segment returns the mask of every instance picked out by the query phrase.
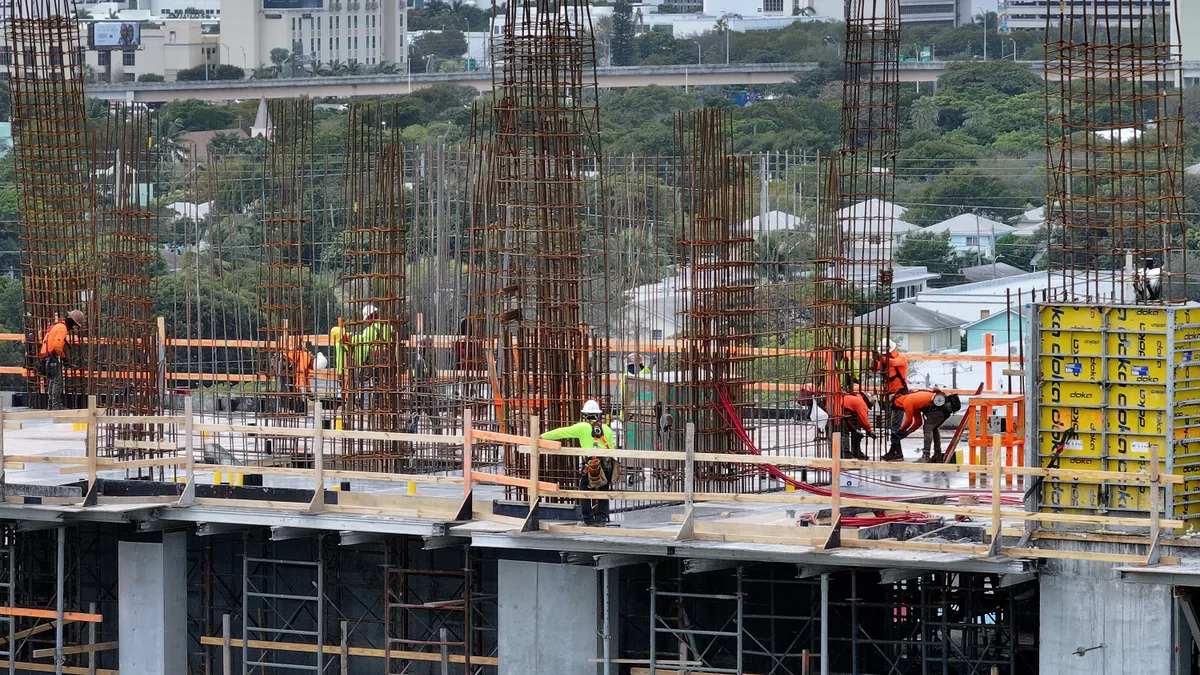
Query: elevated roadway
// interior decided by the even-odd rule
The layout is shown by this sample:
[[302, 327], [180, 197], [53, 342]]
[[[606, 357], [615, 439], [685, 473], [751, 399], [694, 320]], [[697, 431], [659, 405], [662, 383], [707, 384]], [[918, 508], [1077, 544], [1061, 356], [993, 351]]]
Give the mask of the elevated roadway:
[[[473, 87], [482, 92], [492, 91], [491, 71], [475, 72], [355, 76], [229, 81], [94, 84], [88, 86], [88, 94], [99, 99], [146, 103], [160, 103], [185, 99], [216, 101], [267, 98], [293, 98], [303, 96], [340, 98], [402, 94], [438, 84], [450, 83]], [[817, 63], [768, 63], [764, 64], [724, 64], [614, 67], [598, 69], [598, 83], [601, 88], [630, 88], [654, 85], [673, 87], [714, 86], [740, 87], [789, 83], [796, 74], [813, 71], [819, 67]], [[932, 62], [902, 62], [899, 67], [900, 82], [935, 84], [951, 62], [936, 61]], [[1193, 83], [1200, 77], [1200, 61], [1184, 61], [1183, 77]], [[1020, 62], [1040, 74], [1043, 68], [1041, 61]]]

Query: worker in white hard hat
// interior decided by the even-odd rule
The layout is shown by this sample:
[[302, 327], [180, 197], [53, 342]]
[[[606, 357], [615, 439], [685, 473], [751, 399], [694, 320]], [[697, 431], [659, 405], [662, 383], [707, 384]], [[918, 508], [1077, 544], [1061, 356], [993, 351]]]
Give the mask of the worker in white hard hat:
[[[551, 430], [541, 435], [542, 439], [559, 441], [574, 439], [581, 448], [609, 450], [615, 447], [613, 429], [601, 420], [603, 412], [597, 400], [589, 399], [582, 405], [582, 422]], [[579, 481], [579, 490], [608, 491], [619, 477], [620, 465], [615, 459], [597, 454], [585, 458]], [[603, 525], [609, 521], [609, 499], [586, 499], [580, 502], [585, 525]]]
[[[366, 325], [351, 339], [353, 367], [350, 371], [352, 386], [364, 391], [373, 390], [387, 367], [394, 364], [397, 356], [391, 325], [381, 317], [379, 308], [372, 304], [362, 306], [361, 313], [362, 320]], [[362, 404], [370, 407], [372, 404], [369, 399]]]
[[900, 430], [904, 415], [903, 411], [895, 406], [896, 399], [908, 392], [908, 377], [909, 365], [908, 358], [898, 351], [896, 343], [890, 339], [884, 339], [880, 343], [874, 359], [873, 370], [882, 374], [883, 379], [880, 404], [885, 412], [889, 415], [890, 441], [888, 452], [881, 458], [885, 461], [904, 461], [900, 441], [903, 436]]

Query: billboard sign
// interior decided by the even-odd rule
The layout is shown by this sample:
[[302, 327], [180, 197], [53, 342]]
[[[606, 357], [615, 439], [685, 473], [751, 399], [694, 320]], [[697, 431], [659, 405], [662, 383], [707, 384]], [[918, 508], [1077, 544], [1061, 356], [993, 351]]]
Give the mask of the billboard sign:
[[137, 49], [140, 45], [140, 24], [135, 22], [111, 21], [92, 22], [90, 36], [91, 48], [100, 50]]
[[320, 10], [324, 8], [324, 0], [263, 0], [263, 10]]

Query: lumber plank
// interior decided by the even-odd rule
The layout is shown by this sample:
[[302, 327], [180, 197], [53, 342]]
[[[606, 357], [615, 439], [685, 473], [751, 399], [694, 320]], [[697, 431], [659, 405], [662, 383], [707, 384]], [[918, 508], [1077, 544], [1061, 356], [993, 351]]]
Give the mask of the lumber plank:
[[[1109, 562], [1129, 564], [1140, 564], [1145, 562], [1145, 555], [1132, 555], [1096, 552], [1069, 551], [1049, 549], [1023, 548], [1003, 548], [1004, 554], [1014, 557], [1025, 557], [1055, 559], [1083, 560], [1101, 562]], [[1182, 558], [1163, 556], [1160, 564], [1167, 565], [1175, 565], [1180, 564]]]
[[[58, 613], [54, 610], [49, 610], [29, 608], [11, 607], [0, 607], [0, 616], [12, 616], [32, 618], [37, 618], [58, 619]], [[64, 612], [63, 615], [64, 620], [87, 622], [92, 623], [103, 621], [102, 615], [98, 614], [78, 612]]]
[[[20, 631], [14, 634], [14, 639], [19, 640], [54, 629], [58, 622], [56, 621], [50, 621], [50, 622], [37, 625], [32, 628]], [[7, 636], [0, 638], [0, 646], [6, 645], [8, 640]], [[63, 625], [74, 622], [69, 620], [64, 620]]]
[[[322, 471], [326, 477], [344, 480], [371, 480], [383, 482], [409, 482], [439, 484], [463, 484], [465, 479], [455, 476], [442, 476], [422, 474], [407, 474], [344, 470], [326, 470]], [[313, 477], [315, 469], [253, 465], [229, 465], [196, 463], [194, 467], [197, 471], [229, 472], [300, 477]]]
[[[101, 643], [70, 646], [64, 646], [62, 652], [64, 655], [68, 655], [97, 652], [118, 649], [119, 643], [114, 641]], [[45, 658], [55, 656], [56, 650], [53, 648], [33, 650], [32, 654], [33, 658]]]
[[553, 533], [564, 534], [578, 534], [623, 536], [639, 538], [648, 538], [669, 539], [675, 535], [675, 530], [652, 530], [628, 528], [600, 527], [591, 527], [579, 525], [562, 524], [542, 521], [538, 524], [540, 530]]
[[[254, 649], [307, 653], [317, 653], [317, 645], [313, 644], [256, 640], [249, 640], [249, 648]], [[391, 654], [393, 658], [421, 661], [441, 661], [441, 654], [429, 652], [413, 652], [392, 650]], [[385, 658], [384, 649], [356, 647], [348, 647], [349, 656], [376, 658]], [[498, 657], [471, 656], [472, 665], [491, 666], [499, 666]], [[220, 646], [224, 644], [221, 636], [201, 636], [201, 645]], [[338, 653], [341, 648], [337, 645], [323, 645], [323, 651], [327, 654]], [[465, 663], [465, 657], [460, 654], [450, 654], [449, 658], [451, 663]], [[240, 639], [230, 639], [231, 647], [242, 648], [245, 642]]]
[[114, 447], [118, 448], [175, 452], [181, 450], [177, 443], [169, 441], [144, 441], [117, 439], [113, 443]]
[[[516, 487], [528, 488], [530, 480], [511, 476], [473, 471], [471, 475], [473, 482], [487, 483], [504, 485]], [[539, 490], [552, 493], [556, 493], [560, 492], [558, 484], [541, 481], [538, 481]]]
[[[23, 662], [18, 661], [15, 665], [18, 671], [26, 671], [56, 673], [56, 665], [49, 663]], [[92, 672], [86, 667], [63, 666], [61, 672], [65, 675], [88, 675]], [[95, 675], [120, 675], [118, 670], [96, 668]], [[9, 661], [5, 659], [0, 659], [0, 668], [8, 669]]]
[[5, 419], [14, 421], [50, 419], [56, 422], [59, 420], [70, 421], [76, 421], [88, 418], [88, 412], [85, 408], [76, 410], [60, 410], [54, 411], [40, 410], [5, 412]]

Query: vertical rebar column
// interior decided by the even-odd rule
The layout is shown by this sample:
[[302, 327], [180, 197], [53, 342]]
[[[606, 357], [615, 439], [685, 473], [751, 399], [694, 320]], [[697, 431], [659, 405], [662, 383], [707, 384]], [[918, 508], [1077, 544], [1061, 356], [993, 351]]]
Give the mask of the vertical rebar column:
[[[95, 136], [93, 155], [93, 187], [100, 270], [100, 323], [92, 333], [99, 337], [96, 352], [97, 391], [102, 394], [105, 406], [132, 415], [154, 415], [160, 413], [162, 403], [159, 388], [159, 353], [151, 290], [150, 265], [156, 260], [159, 237], [159, 217], [150, 208], [150, 186], [157, 182], [160, 158], [153, 139], [154, 115], [119, 104], [112, 109], [103, 130]], [[152, 441], [154, 433], [138, 425], [109, 427], [104, 444], [107, 451], [115, 450], [115, 440]]]
[[818, 234], [818, 249], [823, 249], [820, 271], [830, 292], [819, 298], [813, 355], [814, 387], [823, 393], [832, 425], [839, 425], [842, 414], [841, 395], [851, 387], [856, 373], [869, 373], [870, 355], [890, 333], [890, 304], [892, 300], [895, 176], [898, 133], [900, 14], [897, 0], [848, 0], [846, 7], [846, 52], [844, 71], [842, 144], [835, 156], [835, 183], [829, 187], [837, 194], [837, 218], [827, 219], [828, 227]]
[[1183, 212], [1183, 119], [1177, 20], [1171, 10], [1146, 12], [1132, 3], [1116, 3], [1104, 10], [1085, 0], [1062, 0], [1059, 13], [1048, 14], [1045, 68], [1047, 115], [1047, 208], [1050, 256], [1050, 289], [1055, 299], [1154, 303], [1186, 300], [1185, 227]]
[[[307, 333], [312, 283], [311, 255], [313, 222], [311, 206], [313, 103], [310, 99], [275, 101], [270, 107], [270, 118], [274, 126], [265, 159], [259, 304], [263, 345], [260, 349], [258, 366], [263, 399], [262, 416], [276, 425], [302, 426], [306, 415], [305, 395], [311, 385], [304, 376], [308, 369], [301, 353], [309, 348], [302, 340]], [[284, 439], [276, 439], [272, 452], [279, 453], [279, 445], [296, 445]]]
[[[38, 391], [44, 382], [32, 370], [46, 327], [69, 310], [79, 308], [89, 320], [83, 330], [76, 333], [77, 341], [90, 345], [90, 332], [97, 324], [98, 308], [92, 301], [96, 283], [95, 238], [90, 211], [88, 161], [90, 149], [87, 137], [84, 84], [78, 25], [71, 0], [13, 0], [7, 4], [5, 40], [14, 60], [10, 69], [15, 170], [20, 196], [20, 247], [27, 341], [26, 365], [30, 370], [30, 391]], [[69, 354], [71, 368], [66, 371], [64, 392], [69, 396], [89, 393], [87, 374], [91, 363], [90, 346], [82, 346]]]
[[[600, 384], [593, 375], [601, 355], [595, 354], [597, 326], [606, 326], [607, 281], [603, 245], [584, 249], [584, 239], [606, 239], [603, 217], [595, 217], [600, 189], [595, 54], [588, 3], [583, 1], [515, 0], [507, 4], [504, 29], [493, 41], [495, 103], [477, 116], [476, 166], [480, 169], [472, 231], [471, 304], [466, 343], [484, 352], [472, 368], [476, 373], [490, 372], [485, 380], [499, 425], [523, 433], [531, 415], [538, 414], [548, 428], [577, 420], [583, 400], [599, 394]], [[550, 457], [541, 475], [567, 484], [575, 480], [574, 461]]]
[[[680, 259], [684, 269], [682, 291], [685, 296], [683, 343], [679, 360], [685, 379], [683, 390], [685, 421], [695, 423], [697, 452], [732, 452], [745, 450], [735, 431], [745, 420], [743, 408], [748, 406], [743, 388], [751, 379], [750, 366], [753, 362], [754, 264], [753, 239], [744, 227], [752, 212], [749, 197], [749, 159], [732, 154], [732, 118], [728, 111], [707, 108], [677, 116], [677, 140], [680, 158], [678, 184], [684, 207], [683, 233], [680, 242]], [[700, 468], [701, 480], [714, 481], [709, 487], [719, 490], [721, 478], [734, 478], [724, 464]]]
[[[403, 431], [406, 414], [412, 414], [415, 402], [403, 392], [408, 351], [401, 346], [406, 324], [406, 251], [407, 223], [404, 174], [405, 156], [399, 137], [400, 124], [394, 107], [354, 106], [349, 114], [350, 129], [343, 185], [344, 202], [351, 211], [344, 216], [345, 228], [344, 318], [346, 341], [344, 349], [345, 423], [350, 430]], [[352, 441], [344, 452], [343, 460], [352, 461], [356, 467], [371, 470], [395, 470], [404, 450], [400, 443], [377, 441]]]

